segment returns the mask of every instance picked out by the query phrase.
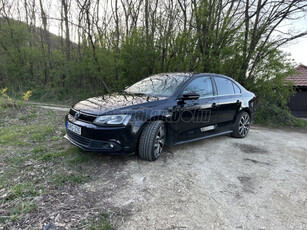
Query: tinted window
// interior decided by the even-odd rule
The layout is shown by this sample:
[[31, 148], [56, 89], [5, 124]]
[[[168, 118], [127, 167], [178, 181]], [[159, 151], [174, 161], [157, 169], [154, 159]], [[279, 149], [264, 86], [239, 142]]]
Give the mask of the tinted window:
[[233, 83], [229, 80], [225, 78], [215, 77], [215, 81], [217, 86], [218, 94], [221, 95], [227, 95], [234, 94], [234, 92]]
[[213, 90], [212, 86], [211, 79], [210, 77], [200, 77], [189, 83], [189, 84], [185, 89], [183, 93], [195, 92], [196, 93], [200, 95], [200, 97], [204, 97], [213, 96]]
[[235, 94], [240, 94], [241, 92], [240, 88], [235, 84], [233, 82], [234, 91], [235, 89]]

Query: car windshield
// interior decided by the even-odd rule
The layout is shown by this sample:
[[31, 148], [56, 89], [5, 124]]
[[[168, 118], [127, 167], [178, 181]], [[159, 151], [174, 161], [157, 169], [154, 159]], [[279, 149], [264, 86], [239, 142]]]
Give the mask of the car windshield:
[[142, 80], [134, 84], [125, 90], [125, 92], [132, 94], [142, 94], [146, 95], [164, 97], [168, 97], [174, 94], [176, 90], [183, 82], [187, 80], [188, 75], [181, 75], [177, 74], [179, 75], [155, 75]]

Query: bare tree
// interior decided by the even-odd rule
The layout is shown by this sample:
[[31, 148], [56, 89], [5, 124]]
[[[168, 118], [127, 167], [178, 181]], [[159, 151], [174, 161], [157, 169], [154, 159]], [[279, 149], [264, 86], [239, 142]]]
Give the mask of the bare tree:
[[66, 48], [65, 46], [66, 57], [66, 61], [67, 65], [69, 65], [70, 59], [70, 42], [71, 44], [70, 37], [70, 33], [69, 18], [69, 14], [68, 16], [70, 5], [70, 1], [66, 0], [62, 0], [63, 14], [64, 21], [65, 25], [65, 40]]
[[[306, 1], [297, 0], [285, 1], [263, 0], [259, 0], [257, 3], [254, 1], [250, 3], [249, 0], [246, 0], [245, 5], [245, 22], [243, 56], [243, 61], [242, 68], [243, 74], [242, 78], [244, 79], [247, 74], [247, 81], [254, 81], [254, 71], [260, 60], [264, 58], [269, 54], [268, 50], [275, 49], [288, 42], [303, 36], [307, 35], [307, 30], [299, 33], [289, 33], [281, 35], [274, 39], [272, 35], [285, 20], [289, 20], [293, 17], [299, 17], [299, 14], [306, 11], [307, 4]], [[251, 25], [253, 29], [250, 29]], [[252, 11], [251, 9], [256, 9]]]

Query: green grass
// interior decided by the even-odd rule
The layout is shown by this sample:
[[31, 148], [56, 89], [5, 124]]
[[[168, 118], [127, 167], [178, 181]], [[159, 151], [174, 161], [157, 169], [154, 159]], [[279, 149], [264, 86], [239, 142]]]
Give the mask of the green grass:
[[4, 98], [1, 94], [0, 96], [0, 111], [5, 109], [8, 108], [17, 108], [24, 105], [24, 102], [19, 100], [12, 100], [14, 99], [8, 100], [10, 99]]
[[16, 205], [16, 206], [12, 208], [10, 212], [11, 212], [12, 215], [16, 217], [23, 214], [24, 215], [29, 213], [36, 208], [36, 206], [33, 202], [27, 201], [23, 202], [21, 202]]
[[38, 146], [34, 147], [31, 151], [34, 155], [40, 154], [46, 152], [48, 150], [47, 147], [43, 146]]
[[21, 183], [14, 185], [10, 188], [11, 193], [11, 197], [16, 198], [33, 197], [39, 196], [39, 191], [35, 185], [31, 182], [24, 182], [26, 183]]
[[112, 229], [110, 223], [108, 214], [102, 213], [100, 215], [95, 218], [91, 217], [86, 220], [87, 223], [83, 223], [85, 222], [85, 220], [80, 223], [78, 227], [78, 229], [95, 230], [110, 230]]
[[0, 144], [8, 145], [26, 145], [30, 143], [27, 141], [37, 142], [41, 141], [49, 136], [54, 133], [54, 128], [50, 125], [34, 125], [36, 124], [26, 126], [21, 124], [18, 124], [10, 126], [1, 128], [0, 133], [1, 138], [0, 139]]
[[24, 122], [28, 122], [32, 120], [37, 118], [37, 114], [33, 112], [34, 113], [26, 114], [21, 116], [20, 119], [21, 120]]
[[294, 118], [294, 126], [300, 128], [307, 129], [307, 120], [305, 120], [298, 118]]
[[[34, 215], [38, 204], [35, 198], [49, 194], [53, 196], [66, 190], [67, 186], [71, 189], [93, 179], [93, 175], [90, 174], [92, 167], [95, 162], [94, 156], [84, 152], [78, 148], [72, 146], [64, 139], [65, 129], [63, 123], [65, 113], [61, 114], [48, 110], [42, 109], [34, 105], [24, 105], [20, 103], [16, 106], [5, 102], [1, 98], [0, 103], [0, 160], [1, 164], [0, 185], [0, 191], [4, 191], [6, 195], [0, 203], [0, 210], [5, 210], [5, 215], [0, 215], [0, 225], [5, 227], [7, 223], [21, 221], [25, 215]], [[110, 229], [103, 226], [108, 226], [108, 218], [103, 217], [97, 222], [93, 223], [96, 228], [91, 229]]]
[[72, 164], [78, 165], [90, 162], [91, 160], [92, 162], [92, 158], [89, 154], [82, 152], [81, 153], [79, 149], [78, 148], [78, 152], [74, 153], [74, 157], [73, 157], [68, 161]]
[[65, 174], [67, 173], [58, 174], [60, 173], [53, 175], [53, 181], [54, 185], [59, 186], [61, 186], [68, 183], [75, 184], [81, 184], [87, 182], [89, 179], [89, 177], [82, 174], [75, 173], [71, 174]]
[[0, 97], [0, 111], [4, 109], [5, 108], [13, 107], [17, 105], [16, 104], [15, 101], [11, 100], [9, 100], [1, 96]]
[[17, 166], [25, 162], [25, 159], [26, 161], [28, 157], [17, 155], [15, 155], [7, 157], [5, 161], [6, 161], [7, 164], [13, 165]]

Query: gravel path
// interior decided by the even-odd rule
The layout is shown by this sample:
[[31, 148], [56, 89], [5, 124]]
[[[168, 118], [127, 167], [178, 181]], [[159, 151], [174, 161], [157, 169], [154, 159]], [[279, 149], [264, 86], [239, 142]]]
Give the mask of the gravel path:
[[67, 107], [59, 107], [51, 106], [43, 105], [39, 105], [39, 107], [46, 109], [48, 109], [56, 111], [69, 112], [69, 108]]
[[23, 102], [29, 105], [35, 105], [41, 108], [48, 109], [56, 111], [64, 112], [68, 112], [70, 108], [66, 105], [50, 104], [36, 102], [32, 102], [33, 101], [29, 102]]
[[95, 195], [98, 201], [97, 207], [106, 207], [106, 211], [111, 213], [112, 222], [115, 228], [124, 230], [133, 229], [287, 229], [307, 229], [307, 133], [278, 130], [272, 130], [254, 127], [246, 139], [235, 139], [228, 136], [222, 136], [166, 149], [159, 160], [155, 162], [147, 162], [140, 159], [136, 156], [122, 157], [110, 157], [114, 159], [106, 165], [105, 161], [101, 161], [101, 167], [105, 169], [99, 172], [99, 179], [82, 186], [84, 190]]

